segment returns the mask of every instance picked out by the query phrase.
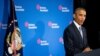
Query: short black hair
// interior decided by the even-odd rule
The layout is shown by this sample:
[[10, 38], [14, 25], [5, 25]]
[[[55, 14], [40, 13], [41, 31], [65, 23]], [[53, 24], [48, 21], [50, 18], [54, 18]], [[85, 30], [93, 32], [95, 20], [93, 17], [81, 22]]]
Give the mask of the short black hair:
[[82, 7], [78, 7], [74, 10], [74, 14], [77, 10], [82, 10], [86, 11], [86, 9]]

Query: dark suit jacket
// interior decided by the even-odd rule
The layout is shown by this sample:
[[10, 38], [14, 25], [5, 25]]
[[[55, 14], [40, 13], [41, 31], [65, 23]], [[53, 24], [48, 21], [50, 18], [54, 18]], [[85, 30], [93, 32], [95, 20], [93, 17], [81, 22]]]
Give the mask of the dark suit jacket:
[[81, 52], [87, 47], [88, 47], [87, 41], [87, 37], [85, 28], [83, 26], [82, 28], [83, 36], [83, 40], [82, 38], [79, 31], [74, 23], [72, 22], [65, 30], [63, 36], [64, 41], [64, 45], [66, 53], [66, 56], [75, 56], [73, 55]]

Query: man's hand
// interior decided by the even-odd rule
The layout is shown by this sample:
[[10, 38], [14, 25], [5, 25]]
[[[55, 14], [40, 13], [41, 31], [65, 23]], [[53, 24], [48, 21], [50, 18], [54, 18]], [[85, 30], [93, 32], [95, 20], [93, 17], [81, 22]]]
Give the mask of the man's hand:
[[88, 47], [84, 49], [83, 52], [88, 52], [93, 50], [91, 49]]

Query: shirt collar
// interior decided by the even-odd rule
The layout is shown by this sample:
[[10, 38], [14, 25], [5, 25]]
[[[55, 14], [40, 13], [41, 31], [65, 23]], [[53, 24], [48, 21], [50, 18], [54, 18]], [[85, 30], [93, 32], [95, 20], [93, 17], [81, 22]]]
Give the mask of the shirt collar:
[[80, 26], [75, 20], [73, 21], [75, 25], [79, 30], [79, 27], [81, 27], [81, 24]]

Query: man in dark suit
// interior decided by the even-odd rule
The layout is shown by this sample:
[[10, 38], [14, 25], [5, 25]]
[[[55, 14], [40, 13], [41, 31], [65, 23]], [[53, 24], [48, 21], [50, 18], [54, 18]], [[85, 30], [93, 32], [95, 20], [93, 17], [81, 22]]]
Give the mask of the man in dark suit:
[[86, 52], [91, 51], [91, 50], [87, 43], [87, 37], [85, 28], [83, 27], [82, 26], [85, 20], [86, 16], [86, 10], [83, 8], [77, 8], [74, 13], [73, 15], [74, 19], [72, 23], [65, 29], [63, 37], [64, 41], [64, 45], [66, 53], [66, 56], [74, 56], [74, 55], [82, 52]]

